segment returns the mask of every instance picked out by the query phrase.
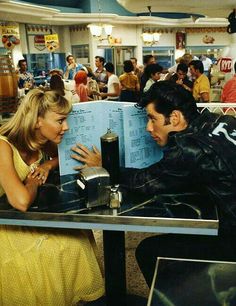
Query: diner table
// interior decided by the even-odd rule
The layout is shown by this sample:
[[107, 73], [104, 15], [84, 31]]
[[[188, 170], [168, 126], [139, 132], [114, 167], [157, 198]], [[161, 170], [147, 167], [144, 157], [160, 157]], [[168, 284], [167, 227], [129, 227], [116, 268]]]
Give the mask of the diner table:
[[0, 202], [0, 224], [39, 227], [103, 230], [106, 303], [107, 306], [131, 306], [126, 304], [126, 297], [125, 242], [125, 232], [175, 233], [184, 234], [209, 235], [217, 235], [219, 224], [216, 207], [209, 199], [200, 197], [198, 194], [187, 193], [178, 195], [164, 194], [153, 197], [143, 196], [130, 193], [125, 190], [121, 190], [123, 197], [120, 208], [116, 209], [110, 208], [107, 203], [98, 207], [91, 208], [87, 208], [85, 194], [81, 192], [77, 186], [75, 179], [71, 177], [71, 180], [62, 184], [47, 183], [41, 187], [35, 202], [27, 212], [21, 212], [14, 209], [5, 201]]

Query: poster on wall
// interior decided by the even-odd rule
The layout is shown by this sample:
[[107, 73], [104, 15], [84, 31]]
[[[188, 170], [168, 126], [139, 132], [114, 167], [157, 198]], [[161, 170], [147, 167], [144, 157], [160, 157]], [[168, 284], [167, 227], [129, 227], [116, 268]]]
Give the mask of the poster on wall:
[[19, 25], [2, 25], [1, 28], [2, 43], [6, 49], [11, 50], [17, 45], [20, 44], [20, 38], [19, 29]]
[[45, 40], [45, 36], [43, 35], [35, 35], [34, 38], [34, 46], [37, 50], [42, 51], [45, 49], [46, 49]]
[[52, 34], [50, 35], [46, 35], [44, 36], [45, 40], [45, 45], [49, 52], [53, 52], [57, 49], [59, 48], [59, 43], [58, 34]]
[[176, 49], [179, 50], [185, 49], [186, 41], [186, 33], [182, 32], [176, 32]]

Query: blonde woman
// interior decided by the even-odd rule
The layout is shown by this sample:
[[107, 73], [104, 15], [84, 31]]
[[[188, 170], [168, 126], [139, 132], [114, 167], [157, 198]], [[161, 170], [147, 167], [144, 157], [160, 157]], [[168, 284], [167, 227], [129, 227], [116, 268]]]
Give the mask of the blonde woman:
[[[0, 256], [0, 305], [65, 305], [72, 305], [81, 300], [89, 301], [97, 299], [104, 294], [103, 279], [87, 232], [73, 230], [37, 229], [32, 227], [10, 226], [0, 225], [0, 232], [1, 249]], [[26, 95], [14, 117], [0, 128], [0, 201], [6, 197], [9, 204], [16, 209], [25, 212], [34, 201], [37, 194], [38, 187], [46, 182], [49, 172], [58, 166], [58, 161], [56, 151], [56, 145], [60, 143], [64, 134], [68, 129], [67, 116], [71, 109], [71, 105], [64, 97], [53, 91], [42, 91], [38, 89], [33, 89]], [[41, 162], [44, 151], [52, 158], [48, 161]]]

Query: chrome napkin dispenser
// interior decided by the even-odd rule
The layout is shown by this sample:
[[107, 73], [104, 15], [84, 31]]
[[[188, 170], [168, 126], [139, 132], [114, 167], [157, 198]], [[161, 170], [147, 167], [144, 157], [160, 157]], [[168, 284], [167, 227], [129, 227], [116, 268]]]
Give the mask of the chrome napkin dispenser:
[[82, 189], [85, 195], [86, 199], [86, 207], [89, 208], [98, 206], [109, 205], [110, 197], [110, 176], [106, 169], [105, 169], [101, 167], [88, 167], [83, 169], [82, 169], [79, 174], [77, 181], [78, 186]]

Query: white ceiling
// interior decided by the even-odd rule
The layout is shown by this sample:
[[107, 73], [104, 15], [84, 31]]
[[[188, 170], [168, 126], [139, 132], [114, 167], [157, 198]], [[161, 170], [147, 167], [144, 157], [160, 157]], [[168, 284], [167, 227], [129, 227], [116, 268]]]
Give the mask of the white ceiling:
[[152, 12], [177, 12], [197, 14], [203, 14], [210, 17], [196, 19], [191, 17], [182, 19], [170, 19], [151, 16], [120, 16], [116, 14], [94, 13], [64, 13], [57, 9], [32, 4], [13, 0], [0, 0], [0, 21], [3, 21], [38, 24], [63, 25], [75, 25], [92, 23], [96, 22], [100, 22], [114, 24], [127, 24], [142, 25], [146, 26], [153, 25], [160, 27], [198, 27], [203, 26], [207, 27], [220, 26], [227, 26], [228, 22], [227, 17], [234, 7], [236, 7], [236, 0], [116, 0], [127, 9], [136, 13], [144, 12], [148, 12], [147, 5], [150, 5]]
[[236, 0], [115, 0], [125, 8], [133, 13], [148, 12], [147, 6], [151, 6], [152, 12], [176, 12], [192, 14], [200, 14], [206, 16], [215, 18], [220, 17], [226, 18], [233, 9], [236, 8]]

